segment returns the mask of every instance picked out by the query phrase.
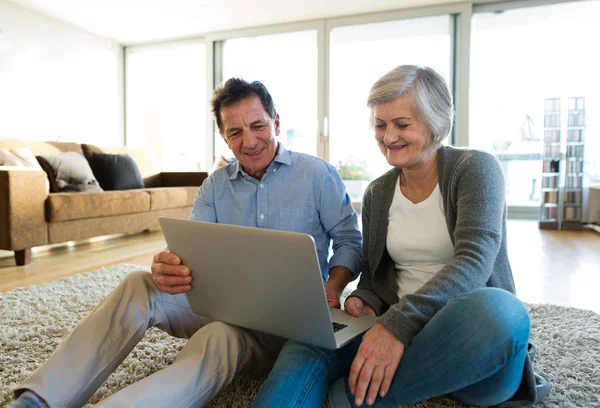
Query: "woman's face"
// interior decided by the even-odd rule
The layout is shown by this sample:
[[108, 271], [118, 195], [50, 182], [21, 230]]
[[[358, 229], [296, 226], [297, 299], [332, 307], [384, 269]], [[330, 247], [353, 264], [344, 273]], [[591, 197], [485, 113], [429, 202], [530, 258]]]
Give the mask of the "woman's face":
[[375, 137], [381, 151], [390, 165], [399, 168], [411, 169], [419, 167], [430, 159], [434, 150], [431, 142], [433, 138], [430, 130], [415, 113], [413, 102], [411, 96], [402, 96], [388, 103], [373, 106]]

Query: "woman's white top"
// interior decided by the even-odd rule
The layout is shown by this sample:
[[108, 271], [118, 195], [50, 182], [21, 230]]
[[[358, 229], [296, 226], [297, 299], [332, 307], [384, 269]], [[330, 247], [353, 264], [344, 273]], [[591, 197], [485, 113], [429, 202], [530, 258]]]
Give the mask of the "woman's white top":
[[430, 196], [422, 202], [414, 204], [401, 193], [399, 178], [389, 213], [389, 220], [387, 238], [387, 250], [395, 264], [398, 286], [398, 298], [416, 291], [429, 280], [442, 268], [452, 260], [454, 249], [449, 234], [446, 222], [441, 193], [438, 184]]

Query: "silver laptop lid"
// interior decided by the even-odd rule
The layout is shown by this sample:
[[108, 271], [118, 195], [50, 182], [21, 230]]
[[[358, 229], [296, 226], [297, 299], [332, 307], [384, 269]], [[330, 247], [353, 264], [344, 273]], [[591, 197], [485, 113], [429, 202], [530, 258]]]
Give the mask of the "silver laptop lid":
[[170, 251], [178, 255], [184, 264], [190, 268], [193, 278], [192, 289], [187, 295], [193, 311], [197, 314], [240, 326], [335, 350], [336, 346], [313, 237], [306, 234], [237, 226], [224, 224], [200, 222], [160, 217], [159, 221]]

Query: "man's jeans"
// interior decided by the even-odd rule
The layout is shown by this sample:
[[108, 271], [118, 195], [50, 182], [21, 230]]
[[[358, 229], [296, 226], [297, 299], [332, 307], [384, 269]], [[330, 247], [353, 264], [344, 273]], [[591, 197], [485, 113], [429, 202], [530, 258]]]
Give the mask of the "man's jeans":
[[[509, 399], [517, 390], [521, 382], [530, 333], [530, 319], [526, 308], [512, 293], [496, 288], [481, 288], [470, 293], [458, 296], [441, 309], [413, 339], [405, 351], [394, 377], [388, 394], [383, 398], [378, 397], [373, 406], [380, 407], [399, 407], [449, 393], [467, 404], [483, 406], [498, 404]], [[347, 382], [349, 370], [362, 338], [358, 338], [342, 348], [332, 351], [291, 341], [284, 346], [273, 369], [253, 402], [252, 407], [321, 407], [327, 394], [332, 407], [355, 407], [354, 396], [350, 393]]]

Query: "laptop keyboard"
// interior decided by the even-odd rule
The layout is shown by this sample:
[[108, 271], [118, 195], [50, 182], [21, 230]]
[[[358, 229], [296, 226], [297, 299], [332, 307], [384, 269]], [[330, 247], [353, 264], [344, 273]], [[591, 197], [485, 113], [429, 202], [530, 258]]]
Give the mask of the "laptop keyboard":
[[345, 324], [334, 322], [332, 323], [333, 329], [333, 331], [336, 332], [348, 326]]

